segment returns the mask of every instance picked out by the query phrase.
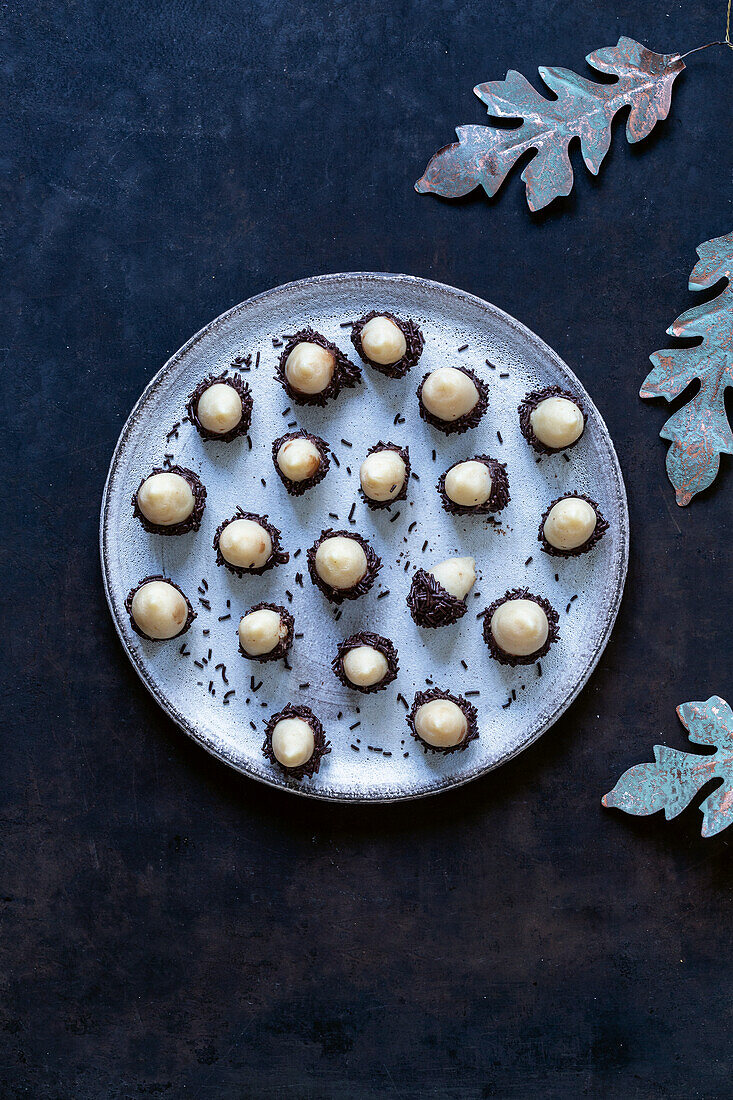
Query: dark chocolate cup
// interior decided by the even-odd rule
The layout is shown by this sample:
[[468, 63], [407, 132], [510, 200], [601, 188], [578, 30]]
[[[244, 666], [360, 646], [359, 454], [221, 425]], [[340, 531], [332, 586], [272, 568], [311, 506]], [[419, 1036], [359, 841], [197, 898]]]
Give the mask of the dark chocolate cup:
[[[552, 501], [541, 518], [538, 531], [538, 540], [541, 544], [542, 551], [552, 556], [566, 558], [578, 556], [588, 552], [599, 542], [610, 526], [604, 517], [597, 503], [585, 494], [575, 493], [566, 493]], [[548, 542], [544, 534], [544, 525], [553, 507], [562, 500], [571, 498], [581, 499], [589, 503], [594, 510], [597, 518], [594, 530], [586, 542], [575, 548], [567, 550], [555, 548]]]
[[[206, 488], [196, 474], [188, 468], [177, 466], [166, 467], [155, 467], [141, 481], [131, 500], [134, 516], [138, 519], [145, 530], [150, 533], [164, 535], [180, 535], [199, 530], [201, 524], [207, 496]], [[180, 475], [189, 485], [194, 495], [194, 507], [190, 516], [180, 523], [173, 525], [161, 525], [149, 522], [140, 509], [138, 502], [138, 494], [144, 483], [149, 477], [161, 473], [171, 473]]]
[[[135, 633], [147, 640], [162, 644], [180, 637], [186, 633], [197, 616], [188, 598], [181, 588], [169, 578], [161, 574], [144, 577], [128, 594], [124, 605], [130, 619], [131, 626]], [[170, 639], [152, 639], [139, 628], [132, 615], [132, 602], [137, 592], [146, 584], [153, 581], [163, 581], [169, 584], [183, 596], [188, 609], [187, 617], [180, 631]]]
[[[512, 667], [532, 664], [546, 655], [552, 645], [559, 638], [559, 618], [558, 613], [546, 598], [533, 594], [526, 588], [515, 588], [493, 602], [482, 614], [483, 620], [483, 637], [491, 655], [498, 663]], [[514, 599], [525, 599], [534, 601], [544, 610], [548, 621], [548, 636], [543, 646], [533, 653], [525, 656], [510, 655], [502, 650], [495, 641], [490, 626], [492, 616], [499, 606]]]
[[[337, 654], [332, 663], [332, 668], [335, 675], [345, 687], [363, 694], [369, 694], [381, 691], [396, 679], [399, 668], [398, 654], [396, 648], [391, 640], [377, 634], [369, 632], [358, 632], [340, 643], [337, 650]], [[351, 682], [346, 675], [343, 668], [343, 659], [353, 649], [363, 645], [369, 646], [381, 652], [388, 662], [388, 670], [384, 678], [376, 684], [367, 687], [356, 685]]]
[[[449, 513], [459, 515], [486, 515], [498, 512], [504, 509], [510, 501], [509, 483], [506, 469], [506, 465], [487, 455], [475, 455], [472, 459], [461, 460], [450, 467], [442, 474], [436, 486], [441, 497], [443, 509]], [[445, 483], [447, 475], [451, 469], [465, 461], [476, 461], [481, 462], [488, 467], [492, 485], [490, 497], [485, 503], [474, 507], [460, 505], [450, 500], [445, 490]]]
[[[330, 467], [329, 447], [323, 439], [304, 430], [298, 430], [284, 435], [275, 440], [272, 445], [272, 457], [275, 470], [289, 494], [293, 496], [300, 496], [323, 480], [326, 476]], [[315, 445], [321, 457], [321, 463], [315, 475], [300, 482], [293, 481], [284, 475], [277, 464], [277, 454], [281, 446], [288, 441], [300, 438], [307, 439]]]
[[[345, 600], [351, 600], [359, 598], [370, 590], [376, 578], [381, 567], [381, 560], [367, 540], [357, 533], [348, 531], [328, 529], [323, 531], [312, 547], [307, 550], [307, 562], [311, 581], [331, 602], [339, 604]], [[356, 540], [363, 547], [367, 561], [367, 571], [358, 583], [350, 589], [336, 589], [324, 582], [317, 573], [315, 563], [316, 553], [323, 540], [337, 536], [341, 536]]]
[[360, 485], [359, 492], [361, 497], [370, 509], [375, 510], [389, 508], [392, 504], [406, 499], [411, 471], [409, 455], [409, 449], [390, 442], [379, 441], [368, 450], [366, 457], [374, 453], [385, 450], [392, 450], [399, 454], [405, 465], [405, 480], [401, 491], [392, 499], [385, 501], [374, 501], [366, 495]]
[[[412, 319], [404, 321], [388, 311], [371, 311], [354, 323], [351, 336], [352, 342], [360, 358], [366, 363], [382, 374], [393, 379], [404, 377], [419, 360], [424, 346], [424, 338], [420, 329]], [[361, 339], [361, 334], [364, 327], [373, 318], [383, 316], [392, 321], [402, 332], [406, 342], [406, 352], [401, 359], [392, 364], [379, 364], [369, 358], [364, 352]]]
[[465, 615], [467, 608], [466, 601], [453, 596], [440, 584], [432, 574], [419, 567], [413, 576], [409, 594], [406, 599], [413, 621], [419, 626], [427, 628], [436, 628], [452, 625]]
[[[433, 688], [416, 693], [411, 710], [405, 717], [413, 737], [422, 747], [424, 751], [445, 755], [464, 750], [470, 743], [478, 738], [477, 710], [469, 701], [462, 696], [437, 688]], [[445, 748], [430, 745], [420, 737], [415, 726], [415, 715], [420, 706], [435, 699], [446, 699], [456, 704], [465, 714], [468, 726], [466, 736], [458, 745]]]
[[[286, 344], [281, 354], [276, 371], [275, 378], [283, 387], [293, 402], [300, 405], [317, 406], [324, 407], [329, 400], [336, 398], [343, 387], [352, 387], [361, 381], [361, 372], [359, 367], [351, 362], [334, 343], [310, 327], [306, 327], [294, 335]], [[290, 354], [297, 345], [303, 342], [314, 343], [331, 352], [335, 358], [334, 372], [328, 386], [318, 394], [303, 394], [291, 387], [285, 373], [285, 365]]]
[[[245, 380], [237, 373], [230, 374], [227, 370], [217, 375], [209, 375], [201, 381], [189, 396], [186, 407], [189, 419], [203, 439], [221, 442], [229, 442], [241, 436], [247, 435], [250, 429], [253, 404], [251, 392]], [[203, 393], [215, 383], [222, 383], [232, 386], [239, 394], [242, 404], [242, 417], [238, 424], [227, 433], [219, 433], [213, 432], [203, 427], [199, 420], [197, 411], [198, 403]]]
[[[269, 522], [267, 515], [260, 515], [242, 510], [238, 508], [237, 512], [231, 517], [220, 524], [215, 533], [213, 541], [213, 547], [216, 552], [216, 562], [218, 566], [223, 566], [238, 576], [253, 575], [260, 575], [274, 567], [289, 562], [290, 554], [282, 549], [280, 531]], [[251, 520], [259, 524], [268, 531], [272, 542], [272, 551], [264, 566], [253, 568], [245, 568], [232, 565], [223, 556], [220, 549], [220, 536], [228, 524], [239, 519]]]
[[420, 417], [429, 424], [447, 435], [452, 434], [460, 434], [477, 426], [483, 417], [488, 407], [488, 387], [485, 381], [469, 368], [461, 366], [456, 368], [468, 376], [475, 384], [479, 394], [479, 398], [474, 408], [463, 416], [454, 421], [444, 421], [436, 417], [425, 408], [422, 401], [422, 390], [425, 382], [431, 372], [425, 375], [420, 383], [416, 392], [418, 399]]
[[[538, 454], [545, 455], [555, 454], [571, 449], [582, 439], [587, 423], [587, 419], [584, 408], [579, 398], [558, 386], [550, 386], [540, 390], [528, 393], [518, 407], [520, 430], [527, 441]], [[563, 397], [573, 402], [580, 410], [583, 420], [583, 430], [577, 440], [566, 447], [558, 448], [550, 448], [537, 439], [532, 428], [530, 418], [532, 413], [540, 403], [550, 397]]]
[[[332, 751], [330, 743], [326, 738], [322, 724], [308, 706], [288, 704], [279, 712], [271, 716], [265, 728], [265, 739], [262, 747], [263, 755], [286, 775], [295, 780], [301, 780], [305, 777], [311, 777], [317, 773], [320, 767], [323, 757]], [[304, 764], [296, 768], [289, 768], [281, 764], [276, 758], [272, 749], [272, 732], [279, 721], [288, 718], [299, 718], [307, 722], [311, 726], [314, 736], [314, 752], [310, 759]]]
[[287, 627], [286, 637], [280, 641], [274, 649], [267, 653], [259, 655], [251, 655], [245, 652], [241, 645], [237, 632], [239, 650], [240, 654], [244, 659], [261, 663], [265, 663], [285, 658], [292, 647], [294, 635], [294, 616], [283, 606], [261, 601], [247, 610], [242, 618], [255, 611], [267, 609], [278, 613]]

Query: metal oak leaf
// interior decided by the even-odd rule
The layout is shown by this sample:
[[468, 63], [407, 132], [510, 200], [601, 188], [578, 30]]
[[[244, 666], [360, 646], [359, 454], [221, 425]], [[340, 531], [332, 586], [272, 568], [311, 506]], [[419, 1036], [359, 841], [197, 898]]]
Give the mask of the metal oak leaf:
[[654, 746], [655, 762], [636, 765], [623, 774], [613, 789], [601, 799], [605, 807], [620, 809], [630, 814], [644, 816], [663, 809], [667, 820], [673, 819], [686, 807], [702, 787], [712, 779], [723, 781], [699, 806], [703, 815], [702, 836], [714, 836], [733, 822], [733, 713], [729, 705], [719, 696], [713, 696], [705, 702], [687, 702], [676, 709], [692, 743], [717, 747], [713, 755], [702, 756], [659, 745]]
[[529, 207], [534, 212], [548, 205], [555, 198], [570, 194], [574, 176], [567, 149], [572, 138], [579, 138], [584, 162], [595, 176], [611, 143], [611, 127], [614, 116], [622, 107], [630, 107], [625, 133], [630, 143], [640, 142], [669, 111], [673, 81], [686, 66], [678, 54], [657, 54], [632, 39], [621, 36], [616, 47], [605, 47], [586, 56], [593, 69], [617, 77], [613, 84], [598, 84], [564, 68], [539, 67], [540, 77], [557, 98], [547, 99], [517, 71], [508, 70], [506, 79], [478, 85], [473, 91], [487, 106], [489, 115], [497, 119], [522, 119], [521, 125], [513, 129], [468, 125], [457, 128], [458, 143], [447, 146], [434, 155], [415, 187], [419, 193], [431, 192], [450, 198], [461, 197], [481, 185], [490, 197], [497, 193], [515, 162], [529, 150], [537, 152], [522, 172]]
[[649, 357], [655, 368], [649, 373], [640, 390], [641, 398], [662, 397], [669, 401], [681, 394], [691, 382], [699, 379], [700, 389], [682, 408], [668, 419], [660, 433], [661, 437], [671, 441], [666, 460], [668, 476], [675, 490], [677, 505], [686, 506], [695, 494], [708, 487], [718, 474], [721, 453], [733, 453], [733, 435], [725, 411], [725, 390], [733, 384], [733, 233], [704, 242], [696, 249], [700, 258], [690, 275], [689, 288], [694, 291], [710, 288], [724, 278], [728, 282], [719, 295], [706, 304], [690, 309], [678, 317], [667, 331], [676, 337], [702, 337], [696, 346], [656, 351]]

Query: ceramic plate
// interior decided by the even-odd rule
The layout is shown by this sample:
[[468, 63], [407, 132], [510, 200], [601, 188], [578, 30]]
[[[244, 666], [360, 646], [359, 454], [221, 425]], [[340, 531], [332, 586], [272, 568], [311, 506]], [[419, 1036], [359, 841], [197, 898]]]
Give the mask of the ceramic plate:
[[[628, 517], [624, 484], [613, 445], [601, 416], [574, 374], [537, 336], [497, 308], [458, 289], [405, 275], [354, 273], [315, 277], [268, 291], [227, 311], [188, 341], [164, 366], [140, 396], [117, 443], [104, 492], [99, 537], [106, 596], [124, 648], [146, 687], [184, 732], [217, 757], [253, 779], [309, 796], [340, 801], [387, 801], [420, 797], [463, 784], [515, 756], [550, 728], [581, 690], [607, 643], [621, 600], [628, 559]], [[346, 324], [375, 308], [417, 320], [426, 338], [421, 361], [404, 380], [392, 381], [363, 364], [363, 383], [323, 409], [294, 407], [273, 377], [283, 337], [310, 323], [358, 362]], [[506, 668], [491, 660], [482, 639], [479, 612], [508, 589], [524, 585], [549, 599], [560, 615], [560, 639], [538, 666]], [[371, 593], [336, 610], [309, 581], [304, 551], [326, 527], [346, 527], [353, 503], [353, 529], [368, 537], [384, 564]], [[166, 457], [197, 472], [209, 492], [201, 531], [174, 538], [147, 534], [133, 517], [130, 498], [144, 475]], [[187, 397], [201, 378], [249, 355], [254, 408], [250, 437], [228, 444], [204, 442], [184, 416]], [[445, 364], [471, 367], [490, 385], [489, 410], [477, 429], [447, 437], [421, 420], [415, 390], [425, 371]], [[414, 626], [405, 602], [413, 571], [455, 554], [475, 556], [479, 575], [464, 618], [453, 627], [429, 631]], [[429, 682], [470, 696], [478, 710], [480, 737], [465, 750], [445, 756], [425, 752], [407, 730], [405, 705]], [[485, 452], [507, 464], [512, 499], [495, 528], [478, 517], [455, 517], [443, 512], [435, 484], [452, 462]], [[272, 766], [261, 753], [266, 720], [290, 700], [310, 706], [324, 723], [332, 748], [315, 777], [297, 783]], [[291, 561], [258, 577], [239, 578], [216, 565], [212, 542], [216, 527], [238, 507], [264, 514], [280, 529]], [[539, 458], [520, 434], [516, 407], [527, 391], [556, 383], [581, 397], [588, 418], [584, 436], [569, 453]], [[575, 489], [597, 500], [611, 528], [592, 553], [566, 560], [542, 554], [537, 538], [539, 520], [551, 499]], [[163, 644], [144, 640], [131, 630], [124, 597], [143, 577], [163, 572], [182, 587], [198, 614], [186, 636]], [[362, 628], [388, 635], [399, 649], [399, 678], [382, 693], [366, 696], [344, 689], [329, 667], [339, 641]], [[272, 467], [271, 442], [295, 423], [326, 439], [337, 459], [324, 481], [300, 498], [289, 497]], [[236, 630], [241, 613], [262, 599], [290, 606], [299, 633], [290, 656], [292, 667], [248, 662], [239, 654]], [[369, 446], [381, 439], [409, 446], [413, 472], [407, 500], [386, 510], [369, 511], [359, 496], [359, 466]]]

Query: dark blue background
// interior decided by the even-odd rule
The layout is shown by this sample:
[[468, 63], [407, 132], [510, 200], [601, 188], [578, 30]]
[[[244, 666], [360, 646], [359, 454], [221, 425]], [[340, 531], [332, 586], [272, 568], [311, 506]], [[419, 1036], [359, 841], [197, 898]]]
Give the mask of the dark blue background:
[[[598, 800], [628, 765], [650, 757], [653, 742], [686, 743], [673, 708], [682, 701], [731, 692], [731, 463], [726, 458], [718, 486], [683, 511], [675, 506], [658, 433], [668, 410], [639, 401], [637, 390], [674, 317], [695, 300], [685, 287], [697, 244], [733, 229], [731, 138], [733, 53], [719, 49], [695, 55], [675, 87], [671, 116], [641, 147], [628, 147], [620, 124], [598, 180], [577, 164], [575, 191], [542, 215], [530, 216], [516, 174], [493, 203], [479, 196], [453, 205], [413, 193], [413, 182], [456, 125], [485, 117], [471, 87], [515, 67], [533, 79], [539, 64], [565, 65], [589, 75], [583, 55], [627, 33], [659, 51], [682, 52], [723, 34], [724, 2], [397, 2], [45, 2], [5, 4], [1, 156], [5, 229], [2, 452], [5, 661], [0, 970], [2, 1097], [470, 1097], [717, 1097], [731, 1094], [731, 836], [701, 841], [696, 809], [670, 824], [602, 811]], [[187, 741], [147, 696], [121, 651], [104, 602], [97, 556], [97, 507], [112, 448], [130, 408], [148, 379], [186, 338], [230, 305], [281, 282], [317, 273], [361, 269], [401, 271], [445, 281], [487, 298], [531, 327], [562, 355], [591, 391], [616, 441], [629, 492], [633, 545], [626, 595], [614, 636], [586, 691], [551, 733], [518, 760], [462, 791], [411, 807], [337, 808], [284, 797], [231, 774]]]

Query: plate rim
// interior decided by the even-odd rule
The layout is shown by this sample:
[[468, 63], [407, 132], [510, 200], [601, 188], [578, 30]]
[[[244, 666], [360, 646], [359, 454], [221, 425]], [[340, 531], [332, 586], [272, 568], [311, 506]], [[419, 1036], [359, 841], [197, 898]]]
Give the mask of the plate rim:
[[[508, 313], [479, 296], [442, 282], [404, 273], [353, 271], [321, 274], [287, 282], [258, 293], [230, 307], [203, 326], [169, 357], [148, 382], [128, 415], [113, 450], [102, 493], [99, 529], [99, 551], [104, 593], [114, 626], [125, 653], [142, 683], [161, 708], [183, 732], [218, 761], [250, 779], [274, 789], [329, 803], [362, 805], [398, 803], [431, 797], [461, 787], [513, 760], [550, 730], [577, 698], [595, 670], [611, 636], [622, 603], [628, 571], [630, 540], [628, 502], [625, 482], [614, 443], [603, 416], [577, 376], [562, 358], [532, 330]], [[353, 280], [406, 283], [472, 303], [492, 314], [534, 344], [538, 351], [550, 357], [556, 365], [592, 404], [606, 437], [620, 493], [618, 502], [622, 521], [622, 559], [612, 607], [603, 631], [583, 674], [561, 701], [540, 729], [499, 760], [485, 765], [466, 775], [445, 778], [428, 789], [395, 792], [379, 796], [336, 794], [325, 789], [307, 788], [287, 781], [286, 777], [269, 776], [252, 771], [245, 763], [230, 759], [199, 733], [197, 727], [166, 700], [155, 683], [147, 675], [126, 643], [114, 610], [108, 573], [107, 540], [111, 483], [119, 461], [121, 451], [147, 399], [162, 377], [184, 358], [206, 336], [253, 304], [294, 289]]]

